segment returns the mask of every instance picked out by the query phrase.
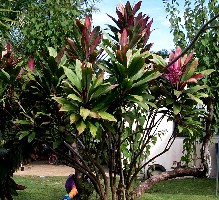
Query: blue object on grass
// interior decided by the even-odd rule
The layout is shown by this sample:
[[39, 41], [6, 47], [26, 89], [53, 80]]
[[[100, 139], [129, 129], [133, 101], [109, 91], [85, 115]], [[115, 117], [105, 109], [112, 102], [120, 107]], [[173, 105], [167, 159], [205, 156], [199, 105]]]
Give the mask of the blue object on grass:
[[62, 199], [63, 200], [71, 200], [71, 199], [67, 193]]

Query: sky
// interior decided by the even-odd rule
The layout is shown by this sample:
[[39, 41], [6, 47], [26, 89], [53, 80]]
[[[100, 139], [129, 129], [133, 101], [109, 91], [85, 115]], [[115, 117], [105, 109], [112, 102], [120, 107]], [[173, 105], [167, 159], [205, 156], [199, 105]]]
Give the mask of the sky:
[[[150, 37], [149, 42], [153, 43], [151, 50], [156, 51], [163, 50], [161, 49], [166, 49], [169, 51], [173, 49], [174, 49], [173, 36], [170, 32], [170, 24], [168, 20], [166, 17], [167, 13], [165, 11], [164, 5], [162, 1], [163, 0], [142, 0], [142, 4], [140, 10], [143, 14], [146, 14], [153, 18], [153, 22], [151, 30], [153, 30]], [[113, 24], [112, 20], [107, 16], [107, 14], [112, 15], [110, 16], [116, 17], [116, 7], [119, 2], [123, 4], [127, 2], [123, 0], [101, 0], [100, 2], [96, 4], [96, 7], [100, 9], [101, 10], [97, 13], [93, 14], [93, 22], [96, 27], [98, 25], [104, 28], [104, 24]], [[133, 4], [138, 2], [139, 1], [129, 0], [130, 4], [133, 5]]]

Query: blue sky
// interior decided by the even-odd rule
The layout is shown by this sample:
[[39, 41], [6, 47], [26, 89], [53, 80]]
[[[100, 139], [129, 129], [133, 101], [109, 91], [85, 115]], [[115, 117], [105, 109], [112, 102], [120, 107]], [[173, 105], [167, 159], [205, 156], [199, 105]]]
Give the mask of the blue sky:
[[[163, 49], [165, 49], [170, 50], [174, 48], [173, 39], [169, 26], [170, 26], [168, 19], [166, 19], [166, 14], [164, 6], [162, 0], [142, 0], [142, 5], [140, 11], [144, 14], [146, 14], [153, 18], [153, 23], [152, 28], [153, 32], [151, 33], [150, 42], [154, 43], [152, 50], [157, 51]], [[108, 24], [111, 23], [112, 25], [112, 20], [105, 14], [107, 13], [112, 16], [116, 17], [115, 11], [116, 9], [117, 4], [120, 2], [124, 4], [127, 2], [123, 0], [102, 0], [102, 1], [96, 4], [96, 5], [100, 10], [100, 12], [93, 15], [93, 19], [94, 25], [100, 25], [103, 29], [104, 25], [104, 24]], [[130, 4], [132, 5], [139, 1], [129, 0]]]

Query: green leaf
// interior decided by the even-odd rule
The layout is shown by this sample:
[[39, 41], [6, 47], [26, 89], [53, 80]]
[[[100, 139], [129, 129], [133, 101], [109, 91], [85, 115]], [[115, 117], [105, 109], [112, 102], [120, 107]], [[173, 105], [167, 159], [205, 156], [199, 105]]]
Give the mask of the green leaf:
[[142, 94], [143, 99], [146, 100], [151, 100], [156, 98], [152, 95], [150, 94]]
[[130, 89], [133, 85], [133, 81], [131, 79], [127, 78], [125, 78], [122, 83], [123, 90], [125, 91]]
[[25, 120], [15, 120], [14, 123], [16, 124], [20, 124], [25, 125], [30, 124], [30, 122]]
[[182, 81], [186, 81], [187, 80], [194, 74], [195, 70], [197, 67], [198, 63], [198, 59], [196, 58], [189, 66], [188, 65], [185, 73], [184, 73], [181, 79]]
[[90, 117], [99, 119], [100, 117], [98, 113], [93, 111], [90, 111], [89, 115]]
[[179, 97], [182, 93], [182, 91], [174, 90], [174, 94], [178, 99]]
[[82, 62], [81, 64], [80, 60], [76, 59], [75, 71], [77, 76], [79, 79], [80, 80], [82, 80]]
[[88, 63], [86, 67], [83, 69], [82, 74], [82, 79], [81, 83], [82, 81], [82, 86], [83, 90], [90, 92], [89, 91], [91, 86], [92, 76], [92, 69], [90, 65], [92, 64]]
[[77, 114], [72, 113], [70, 116], [70, 124], [74, 123], [75, 122], [79, 119], [79, 115]]
[[100, 85], [96, 91], [94, 91], [93, 95], [92, 93], [90, 99], [94, 99], [99, 97], [107, 93], [119, 85], [110, 85], [107, 83]]
[[138, 105], [143, 108], [147, 110], [148, 112], [149, 110], [149, 108], [147, 104], [142, 102], [137, 102]]
[[189, 93], [187, 95], [193, 100], [200, 104], [203, 104], [203, 101], [193, 95]]
[[145, 62], [145, 58], [141, 56], [137, 56], [139, 57], [134, 57], [131, 62], [129, 66], [128, 67], [128, 71], [127, 69], [128, 73], [128, 77], [132, 77], [133, 76], [137, 73], [139, 72], [139, 70], [143, 68]]
[[99, 114], [99, 115], [102, 119], [115, 122], [117, 121], [114, 116], [106, 112], [102, 111], [101, 111], [97, 113]]
[[166, 97], [166, 101], [167, 105], [172, 104], [174, 101], [175, 100], [169, 97]]
[[122, 78], [122, 80], [125, 76], [126, 78], [126, 69], [124, 65], [118, 62], [116, 62], [116, 64], [118, 71], [119, 71]]
[[89, 122], [88, 121], [88, 126], [90, 130], [92, 136], [95, 137], [98, 129], [95, 125]]
[[61, 109], [59, 110], [62, 111], [74, 111], [78, 109], [79, 108], [75, 105], [71, 103], [67, 100], [65, 98], [59, 97], [52, 97], [52, 99], [53, 99], [58, 102], [58, 103], [62, 105]]
[[143, 102], [146, 103], [146, 104], [151, 106], [152, 107], [156, 109], [158, 107], [154, 104], [156, 103], [145, 101]]
[[58, 139], [54, 141], [53, 144], [53, 149], [54, 149], [58, 148], [61, 143], [61, 141], [62, 140]]
[[28, 131], [21, 131], [20, 130], [19, 135], [20, 133], [19, 140], [21, 140], [28, 135], [29, 135], [30, 132]]
[[183, 131], [183, 127], [179, 125], [178, 126], [179, 133], [181, 133]]
[[83, 120], [86, 120], [87, 116], [91, 115], [90, 114], [90, 110], [86, 109], [82, 107], [80, 107], [80, 114], [83, 118]]
[[81, 102], [82, 102], [81, 98], [74, 94], [70, 94], [66, 97], [76, 101]]
[[32, 142], [35, 138], [36, 133], [33, 131], [28, 137], [28, 143]]
[[216, 70], [212, 69], [206, 69], [208, 70], [204, 70], [198, 73], [202, 74], [209, 75]]
[[158, 65], [165, 66], [166, 65], [166, 61], [160, 56], [156, 54], [152, 54], [153, 58], [154, 59], [150, 59], [151, 61]]
[[196, 96], [199, 98], [206, 98], [210, 95], [203, 93], [198, 93]]
[[179, 114], [181, 110], [181, 106], [178, 104], [173, 104], [173, 108], [174, 114], [175, 115]]
[[145, 78], [142, 80], [138, 81], [138, 82], [133, 84], [133, 87], [136, 87], [140, 85], [145, 84], [145, 83], [153, 80], [157, 78], [163, 74], [158, 71], [155, 71], [153, 72]]
[[10, 80], [10, 76], [7, 72], [2, 69], [1, 70], [4, 75], [5, 75], [8, 80]]
[[70, 69], [66, 67], [63, 66], [63, 67], [65, 74], [70, 82], [71, 82], [73, 86], [75, 86], [81, 93], [82, 89], [82, 86], [81, 81], [80, 81], [78, 76]]
[[140, 102], [144, 101], [143, 100], [143, 97], [142, 96], [134, 95], [129, 95]]
[[204, 89], [208, 87], [205, 85], [199, 86], [201, 85], [197, 85], [195, 86], [190, 88], [186, 90], [186, 93], [194, 93], [202, 89]]

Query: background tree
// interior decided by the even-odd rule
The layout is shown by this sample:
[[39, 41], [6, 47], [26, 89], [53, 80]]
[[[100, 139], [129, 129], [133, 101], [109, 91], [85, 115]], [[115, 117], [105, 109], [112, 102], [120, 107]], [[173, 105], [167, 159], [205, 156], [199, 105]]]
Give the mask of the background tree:
[[13, 27], [11, 32], [12, 40], [10, 41], [16, 49], [17, 53], [21, 52], [26, 55], [37, 54], [37, 52], [45, 51], [48, 47], [56, 47], [59, 51], [64, 44], [64, 38], [69, 37], [74, 37], [75, 19], [84, 17], [95, 10], [94, 5], [95, 1], [86, 1], [82, 0], [72, 1], [45, 1], [43, 0], [39, 1], [31, 0], [26, 3], [23, 7], [19, 7], [20, 10], [17, 22]]
[[[209, 86], [207, 93], [210, 96], [204, 100], [208, 114], [204, 120], [205, 126], [206, 127], [201, 138], [202, 143], [203, 141], [202, 150], [202, 162], [205, 163], [205, 168], [208, 168], [207, 162], [204, 158], [206, 154], [210, 139], [213, 135], [218, 133], [218, 126], [219, 114], [218, 116], [219, 105], [217, 100], [218, 98], [218, 69], [219, 55], [218, 53], [219, 49], [218, 42], [219, 33], [218, 29], [219, 25], [219, 21], [218, 18], [207, 26], [201, 34], [199, 39], [194, 43], [194, 47], [196, 55], [200, 58], [199, 61], [200, 70], [210, 69], [210, 68], [215, 70], [215, 72], [201, 80]], [[184, 5], [179, 5], [178, 1], [173, 1], [172, 3], [166, 2], [166, 9], [171, 26], [171, 31], [174, 36], [174, 40], [175, 44], [184, 48], [194, 39], [199, 30], [208, 20], [214, 16], [218, 15], [219, 11], [219, 5], [218, 1], [214, 0], [208, 1], [194, 1], [194, 2], [185, 0]], [[180, 7], [184, 7], [183, 11]]]

